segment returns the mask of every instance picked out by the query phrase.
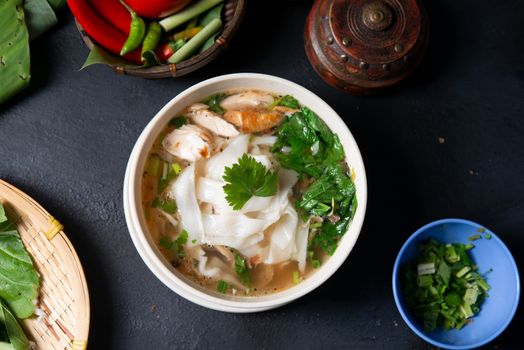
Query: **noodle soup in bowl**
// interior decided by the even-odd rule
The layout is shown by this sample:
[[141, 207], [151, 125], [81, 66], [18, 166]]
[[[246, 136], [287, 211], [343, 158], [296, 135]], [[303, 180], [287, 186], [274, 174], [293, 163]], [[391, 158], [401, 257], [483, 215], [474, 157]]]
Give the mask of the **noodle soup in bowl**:
[[364, 166], [357, 144], [341, 118], [319, 97], [295, 83], [268, 75], [244, 73], [221, 76], [204, 81], [180, 93], [163, 108], [144, 129], [133, 150], [127, 166], [124, 187], [124, 206], [127, 224], [133, 241], [144, 262], [163, 283], [182, 297], [208, 308], [231, 312], [256, 312], [278, 307], [307, 294], [328, 279], [346, 259], [358, 238], [364, 219], [367, 197], [367, 187]]

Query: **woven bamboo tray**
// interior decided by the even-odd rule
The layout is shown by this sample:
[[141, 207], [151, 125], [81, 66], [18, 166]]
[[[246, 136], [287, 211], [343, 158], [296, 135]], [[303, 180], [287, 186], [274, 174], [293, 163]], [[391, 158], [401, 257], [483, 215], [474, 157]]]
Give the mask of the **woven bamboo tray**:
[[14, 222], [29, 253], [39, 273], [41, 281], [37, 306], [43, 311], [44, 316], [40, 321], [35, 317], [20, 321], [29, 339], [36, 343], [36, 349], [68, 349], [81, 350], [86, 349], [89, 329], [90, 313], [89, 295], [83, 270], [77, 255], [71, 243], [63, 231], [63, 226], [30, 197], [13, 186], [0, 179], [0, 200], [5, 206], [9, 219]]
[[[243, 18], [245, 10], [245, 0], [226, 0], [224, 4], [223, 15], [223, 28], [222, 32], [216, 39], [214, 44], [205, 51], [194, 56], [189, 59], [176, 64], [165, 64], [144, 68], [134, 68], [110, 65], [118, 74], [125, 74], [150, 79], [166, 78], [183, 76], [196, 70], [206, 65], [212, 61], [226, 48], [236, 32]], [[87, 33], [83, 29], [77, 21], [76, 23], [77, 27], [86, 46], [92, 50], [94, 43]]]

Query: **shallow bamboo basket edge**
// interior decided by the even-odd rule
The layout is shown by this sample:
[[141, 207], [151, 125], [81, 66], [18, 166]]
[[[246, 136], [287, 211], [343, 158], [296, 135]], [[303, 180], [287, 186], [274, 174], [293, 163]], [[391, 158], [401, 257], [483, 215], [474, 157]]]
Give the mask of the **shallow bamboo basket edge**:
[[[223, 16], [224, 22], [222, 33], [216, 39], [214, 44], [205, 51], [194, 56], [189, 59], [176, 64], [163, 64], [155, 66], [143, 68], [126, 67], [110, 65], [116, 73], [130, 75], [148, 79], [171, 78], [183, 76], [196, 70], [206, 65], [214, 60], [229, 44], [241, 23], [245, 12], [245, 0], [225, 0]], [[75, 19], [76, 25], [86, 46], [90, 49], [94, 46], [94, 42]]]
[[0, 200], [4, 205], [10, 220], [14, 222], [40, 276], [40, 286], [37, 307], [41, 309], [44, 315], [39, 321], [36, 316], [20, 321], [29, 339], [35, 343], [37, 349], [47, 350], [66, 349], [82, 350], [86, 348], [88, 339], [90, 318], [90, 300], [85, 276], [80, 262], [74, 248], [64, 232], [62, 225], [35, 201], [26, 194], [8, 183], [0, 179]]

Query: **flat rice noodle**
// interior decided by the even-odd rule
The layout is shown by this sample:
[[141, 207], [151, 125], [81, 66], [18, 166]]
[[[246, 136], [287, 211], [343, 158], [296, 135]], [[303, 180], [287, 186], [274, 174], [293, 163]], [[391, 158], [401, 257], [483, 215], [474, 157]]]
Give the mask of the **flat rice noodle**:
[[289, 196], [291, 192], [292, 188], [298, 180], [298, 175], [295, 171], [281, 168], [279, 171], [279, 187], [277, 195], [273, 196], [270, 205], [260, 212], [257, 216], [257, 218], [264, 220], [268, 223], [267, 227], [279, 220], [281, 216], [283, 211], [289, 204]]
[[198, 261], [195, 271], [202, 276], [209, 278], [215, 281], [223, 280], [239, 289], [246, 289], [232, 272], [232, 268], [223, 261], [216, 257], [208, 258], [205, 251], [203, 250], [201, 246], [195, 246], [189, 250], [189, 256]]
[[244, 250], [248, 247], [253, 247], [255, 246], [264, 239], [264, 232], [260, 232], [249, 236], [245, 238], [240, 242], [237, 237], [231, 236], [220, 236], [208, 235], [206, 238], [207, 244], [214, 245], [224, 245], [236, 249], [246, 256], [250, 257], [256, 255], [258, 251], [254, 251], [252, 255], [244, 254]]
[[173, 181], [168, 190], [168, 196], [175, 199], [180, 215], [183, 229], [185, 229], [188, 233], [189, 241], [197, 240], [197, 242], [201, 242], [201, 237], [204, 233], [204, 229], [201, 212], [196, 198], [195, 179], [195, 162], [182, 171], [174, 182]]
[[[205, 243], [213, 245], [225, 245], [237, 249], [254, 243], [264, 238], [262, 232], [266, 223], [262, 220], [251, 218], [242, 214], [221, 214], [219, 215], [203, 215], [204, 235], [201, 240]], [[256, 235], [254, 238], [250, 237]]]
[[238, 162], [238, 159], [245, 153], [247, 153], [247, 149], [250, 135], [241, 135], [235, 138], [222, 152], [218, 153], [209, 159], [208, 160], [205, 167], [205, 171], [206, 177], [216, 180], [221, 181], [225, 171], [225, 167], [231, 167], [234, 163]]
[[274, 196], [266, 197], [252, 196], [244, 205], [240, 211], [240, 212], [245, 213], [249, 213], [254, 212], [261, 211], [269, 207], [274, 199], [276, 197]]
[[199, 201], [211, 204], [217, 213], [222, 213], [233, 212], [233, 209], [229, 205], [226, 199], [225, 194], [223, 190], [224, 182], [212, 179], [205, 177], [200, 177], [197, 181], [197, 198]]
[[291, 204], [289, 204], [284, 211], [279, 221], [271, 228], [271, 232], [265, 233], [269, 235], [269, 247], [267, 256], [264, 260], [265, 263], [270, 264], [274, 264], [286, 261], [292, 258], [295, 251], [295, 237], [297, 230], [298, 216], [295, 210]]
[[270, 170], [274, 167], [273, 166], [268, 156], [264, 155], [262, 155], [248, 154], [258, 162], [262, 164], [266, 169]]
[[[295, 171], [284, 169], [279, 169], [279, 190], [276, 196], [267, 197], [270, 201], [269, 205], [263, 210], [257, 213], [257, 218], [266, 221], [266, 226], [264, 227], [266, 240], [265, 238], [263, 242], [252, 245], [246, 245], [238, 250], [247, 257], [260, 256], [264, 262], [275, 261], [270, 263], [275, 263], [289, 259], [294, 252], [293, 244], [291, 244], [290, 235], [294, 243], [295, 232], [297, 228], [298, 216], [289, 200], [289, 196], [293, 186], [295, 185], [298, 179], [298, 175]], [[285, 256], [288, 256], [285, 260], [280, 260]], [[272, 237], [276, 232], [276, 237]], [[251, 200], [257, 197], [252, 197]], [[284, 230], [280, 232], [277, 231]]]
[[273, 146], [274, 144], [277, 140], [278, 139], [277, 136], [257, 136], [252, 138], [250, 145], [260, 145]]
[[297, 261], [300, 272], [304, 273], [305, 271], [307, 255], [307, 249], [309, 230], [310, 221], [308, 218], [308, 221], [304, 223], [299, 221], [295, 242], [296, 248], [292, 258]]

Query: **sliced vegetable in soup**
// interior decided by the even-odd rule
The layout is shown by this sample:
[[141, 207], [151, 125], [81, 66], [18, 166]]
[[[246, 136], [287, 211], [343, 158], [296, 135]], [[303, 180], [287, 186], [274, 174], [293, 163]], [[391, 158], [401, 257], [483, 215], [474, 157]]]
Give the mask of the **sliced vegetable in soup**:
[[335, 251], [339, 241], [348, 229], [357, 207], [355, 188], [340, 140], [313, 110], [301, 105], [292, 95], [278, 96], [264, 91], [236, 90], [221, 93], [189, 106], [171, 120], [155, 141], [145, 166], [142, 183], [142, 198], [145, 217], [151, 234], [166, 258], [181, 272], [190, 279], [218, 293], [252, 296], [280, 291], [299, 283], [321, 266]]

